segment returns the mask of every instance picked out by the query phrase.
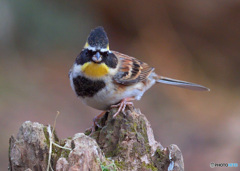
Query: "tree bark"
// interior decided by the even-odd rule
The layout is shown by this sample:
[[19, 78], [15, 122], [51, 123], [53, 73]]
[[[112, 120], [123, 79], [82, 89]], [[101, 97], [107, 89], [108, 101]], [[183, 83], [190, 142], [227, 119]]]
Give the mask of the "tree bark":
[[[52, 128], [43, 125], [35, 122], [33, 123], [29, 121], [24, 122], [20, 128], [16, 138], [11, 137], [9, 143], [9, 170], [14, 171], [18, 170], [21, 171], [30, 170], [34, 171], [51, 170], [63, 171], [90, 170], [94, 171], [121, 170], [150, 170], [161, 170], [165, 171], [170, 170], [183, 171], [184, 169], [183, 157], [181, 152], [177, 145], [171, 145], [165, 148], [160, 143], [155, 141], [152, 129], [149, 122], [139, 109], [134, 109], [134, 107], [128, 107], [125, 113], [120, 113], [115, 119], [113, 116], [117, 109], [113, 109], [105, 114], [97, 123], [103, 128], [96, 127], [96, 130], [89, 136], [91, 128], [84, 133], [77, 133], [71, 138], [60, 141], [54, 131], [51, 136]], [[64, 149], [52, 144], [51, 141], [65, 148]], [[51, 151], [49, 159], [49, 149], [53, 148]]]

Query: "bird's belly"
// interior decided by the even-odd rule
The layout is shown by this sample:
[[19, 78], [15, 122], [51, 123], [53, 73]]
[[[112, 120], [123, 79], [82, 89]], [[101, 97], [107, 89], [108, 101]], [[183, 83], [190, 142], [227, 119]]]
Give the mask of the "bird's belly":
[[92, 97], [86, 97], [82, 99], [85, 104], [99, 110], [108, 110], [111, 106], [112, 105], [119, 103], [122, 99], [132, 97], [136, 99], [136, 100], [140, 100], [141, 97], [145, 91], [146, 90], [136, 88], [137, 86], [135, 85], [133, 86], [129, 86], [123, 91], [117, 91], [113, 89], [110, 88], [110, 90], [106, 88], [102, 90]]
[[110, 109], [111, 105], [116, 104], [122, 100], [122, 97], [118, 96], [115, 96], [114, 92], [112, 91], [108, 91], [105, 89], [104, 89], [92, 97], [87, 97], [83, 98], [83, 102], [87, 105], [99, 110], [106, 110]]
[[99, 110], [108, 110], [112, 104], [118, 103], [116, 102], [111, 101], [104, 99], [106, 100], [100, 100], [97, 98], [89, 98], [87, 97], [83, 99], [83, 103], [89, 106]]

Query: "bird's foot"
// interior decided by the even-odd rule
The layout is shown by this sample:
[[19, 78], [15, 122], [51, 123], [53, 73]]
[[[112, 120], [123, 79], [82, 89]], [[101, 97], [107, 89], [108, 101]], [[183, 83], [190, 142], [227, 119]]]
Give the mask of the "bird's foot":
[[106, 111], [104, 111], [102, 112], [98, 115], [93, 118], [93, 123], [91, 131], [91, 134], [89, 135], [90, 137], [93, 133], [94, 132], [96, 131], [96, 127], [101, 128], [103, 127], [98, 124], [99, 119], [103, 117], [106, 113]]
[[130, 102], [135, 99], [133, 98], [126, 98], [122, 100], [121, 101], [121, 102], [115, 105], [112, 105], [111, 108], [117, 108], [118, 106], [118, 110], [113, 116], [114, 119], [120, 112], [123, 112], [125, 115], [125, 112], [124, 111], [127, 105], [133, 106], [133, 102]]

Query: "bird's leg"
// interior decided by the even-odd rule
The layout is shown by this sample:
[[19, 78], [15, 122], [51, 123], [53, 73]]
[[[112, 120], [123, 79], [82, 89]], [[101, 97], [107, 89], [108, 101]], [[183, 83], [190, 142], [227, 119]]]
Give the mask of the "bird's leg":
[[117, 108], [118, 106], [118, 110], [113, 116], [114, 119], [120, 112], [124, 112], [125, 109], [127, 105], [131, 105], [132, 107], [133, 103], [131, 101], [136, 99], [132, 97], [129, 98], [125, 98], [121, 100], [119, 104], [113, 105], [112, 104], [111, 108]]
[[101, 126], [96, 122], [107, 113], [105, 112], [107, 111], [104, 111], [102, 112], [98, 115], [93, 118], [93, 122], [91, 134], [90, 135], [95, 131], [96, 131], [95, 128], [96, 126], [100, 128], [102, 128], [102, 126]]

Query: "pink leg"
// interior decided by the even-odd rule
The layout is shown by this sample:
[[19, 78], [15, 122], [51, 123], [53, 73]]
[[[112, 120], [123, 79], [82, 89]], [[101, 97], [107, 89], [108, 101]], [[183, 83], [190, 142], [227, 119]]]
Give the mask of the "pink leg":
[[134, 104], [130, 101], [135, 100], [135, 98], [131, 97], [132, 98], [128, 98], [122, 99], [120, 103], [116, 105], [112, 105], [111, 108], [115, 108], [119, 107], [117, 112], [113, 115], [113, 119], [114, 118], [121, 112], [125, 112], [124, 111], [127, 105], [132, 105]]
[[99, 119], [105, 115], [106, 111], [104, 111], [99, 114], [100, 115], [95, 116], [93, 120], [92, 131], [90, 135], [95, 131], [95, 127], [98, 126], [100, 129], [101, 127], [97, 122]]

